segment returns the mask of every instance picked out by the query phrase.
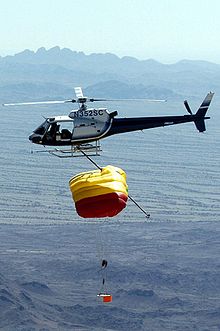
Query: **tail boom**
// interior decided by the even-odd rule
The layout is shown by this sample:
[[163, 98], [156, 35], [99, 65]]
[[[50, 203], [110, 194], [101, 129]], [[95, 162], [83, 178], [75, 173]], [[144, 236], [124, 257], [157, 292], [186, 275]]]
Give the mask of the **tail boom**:
[[111, 127], [105, 136], [105, 137], [110, 136], [116, 134], [129, 132], [148, 129], [153, 128], [166, 126], [180, 124], [190, 122], [194, 122], [196, 127], [200, 133], [206, 131], [205, 124], [205, 120], [211, 118], [205, 116], [211, 102], [214, 93], [210, 92], [207, 95], [195, 115], [190, 112], [190, 115], [165, 116], [151, 117], [144, 117], [122, 118], [113, 118]]

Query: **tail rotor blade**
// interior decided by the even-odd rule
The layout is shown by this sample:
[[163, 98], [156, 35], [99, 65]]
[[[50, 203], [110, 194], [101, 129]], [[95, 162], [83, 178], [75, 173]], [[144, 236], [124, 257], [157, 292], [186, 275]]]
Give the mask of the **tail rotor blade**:
[[185, 107], [187, 111], [190, 115], [194, 115], [193, 114], [187, 100], [185, 100], [184, 103]]

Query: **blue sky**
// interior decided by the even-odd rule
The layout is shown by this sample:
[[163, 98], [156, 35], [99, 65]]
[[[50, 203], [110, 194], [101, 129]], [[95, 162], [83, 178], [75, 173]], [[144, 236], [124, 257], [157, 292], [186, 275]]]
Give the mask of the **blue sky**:
[[105, 0], [17, 0], [1, 1], [0, 38], [0, 55], [13, 54], [28, 48], [35, 51], [42, 46], [49, 48], [55, 46], [66, 47], [76, 51], [82, 51], [87, 54], [94, 53], [104, 53], [109, 52], [114, 53], [121, 57], [127, 55], [133, 56], [139, 59], [153, 58], [164, 63], [173, 63], [183, 59], [196, 59], [220, 63], [220, 0], [214, 0]]

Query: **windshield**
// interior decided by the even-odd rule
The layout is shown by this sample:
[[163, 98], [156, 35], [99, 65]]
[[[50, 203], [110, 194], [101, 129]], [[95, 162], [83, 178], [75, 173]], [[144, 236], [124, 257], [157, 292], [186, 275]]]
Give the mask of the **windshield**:
[[38, 128], [34, 130], [34, 133], [41, 135], [44, 135], [48, 128], [50, 124], [46, 121], [42, 123]]

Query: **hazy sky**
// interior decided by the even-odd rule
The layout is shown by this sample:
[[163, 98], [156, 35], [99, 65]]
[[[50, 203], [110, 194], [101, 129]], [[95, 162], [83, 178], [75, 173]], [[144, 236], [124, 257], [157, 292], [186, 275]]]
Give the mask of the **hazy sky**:
[[152, 58], [164, 63], [173, 63], [183, 59], [200, 59], [220, 63], [220, 0], [61, 0], [0, 0], [0, 8], [1, 12], [0, 19], [0, 55], [13, 54], [28, 48], [35, 51], [42, 46], [49, 48], [55, 46], [66, 47], [76, 51], [82, 51], [87, 54], [94, 53], [104, 53], [109, 52], [114, 53], [121, 57], [127, 55], [134, 56], [140, 59]]

